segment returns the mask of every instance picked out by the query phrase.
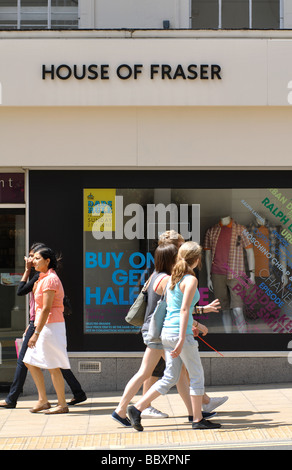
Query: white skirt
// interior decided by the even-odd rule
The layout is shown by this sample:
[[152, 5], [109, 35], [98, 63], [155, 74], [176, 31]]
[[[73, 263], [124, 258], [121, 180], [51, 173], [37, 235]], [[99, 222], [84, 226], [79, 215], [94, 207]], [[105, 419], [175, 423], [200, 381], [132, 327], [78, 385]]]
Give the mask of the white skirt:
[[59, 322], [55, 323], [47, 323], [43, 328], [37, 340], [35, 348], [27, 348], [23, 361], [25, 363], [44, 369], [53, 369], [57, 368], [66, 369], [70, 369], [70, 365], [67, 352], [67, 345], [65, 323], [63, 322]]

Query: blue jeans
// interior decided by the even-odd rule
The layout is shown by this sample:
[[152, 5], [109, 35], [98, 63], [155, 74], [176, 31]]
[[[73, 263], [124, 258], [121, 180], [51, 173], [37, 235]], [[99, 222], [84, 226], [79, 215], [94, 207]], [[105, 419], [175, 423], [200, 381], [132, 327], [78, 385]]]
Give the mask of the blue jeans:
[[35, 329], [34, 322], [30, 322], [25, 336], [22, 345], [17, 362], [16, 370], [12, 384], [10, 388], [9, 394], [7, 396], [5, 400], [8, 405], [12, 406], [16, 406], [17, 401], [19, 396], [23, 389], [23, 386], [25, 382], [28, 370], [23, 361], [24, 356], [27, 349], [29, 340], [33, 334]]
[[[5, 400], [8, 405], [15, 407], [20, 394], [22, 393], [28, 370], [26, 366], [23, 362], [24, 355], [28, 347], [28, 342], [33, 334], [35, 329], [34, 322], [30, 322], [22, 344], [22, 345], [17, 362], [17, 365], [13, 381], [8, 394]], [[86, 394], [82, 389], [80, 384], [74, 375], [71, 369], [61, 369], [64, 378], [68, 384], [72, 391], [74, 398], [81, 398]]]
[[164, 395], [178, 382], [181, 372], [182, 364], [184, 364], [188, 372], [190, 380], [190, 395], [194, 395], [199, 396], [204, 395], [204, 373], [199, 355], [198, 344], [192, 335], [186, 335], [181, 353], [178, 357], [172, 358], [170, 354], [175, 347], [179, 339], [178, 335], [173, 335], [162, 333], [162, 341], [165, 353], [166, 368], [163, 377], [152, 387], [162, 395]]

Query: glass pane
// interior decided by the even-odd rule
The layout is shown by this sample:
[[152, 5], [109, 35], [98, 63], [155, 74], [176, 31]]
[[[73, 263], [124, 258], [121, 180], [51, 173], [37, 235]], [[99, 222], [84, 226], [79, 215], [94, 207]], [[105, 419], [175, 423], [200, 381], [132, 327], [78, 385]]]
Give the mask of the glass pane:
[[108, 189], [86, 188], [83, 195], [84, 213], [84, 330], [85, 334], [112, 333], [136, 333], [138, 329], [125, 321], [126, 314], [145, 281], [154, 268], [154, 256], [158, 235], [168, 229], [173, 229], [182, 234], [184, 238], [200, 242], [204, 249], [201, 270], [195, 270], [199, 283], [200, 306], [207, 305], [218, 297], [222, 310], [218, 313], [205, 313], [195, 318], [206, 325], [210, 333], [260, 334], [289, 333], [292, 328], [292, 189], [255, 189]]
[[21, 21], [21, 29], [29, 29], [27, 28], [34, 29], [42, 29], [47, 28], [47, 22], [43, 21], [39, 20], [41, 21], [26, 20], [28, 21], [25, 20]]
[[17, 27], [17, 0], [0, 0], [0, 28], [7, 29], [16, 29]]
[[40, 7], [47, 7], [48, 3], [48, 0], [21, 0], [21, 7], [33, 7], [37, 9]]
[[47, 28], [48, 22], [48, 0], [21, 0], [21, 5], [20, 16], [21, 20], [20, 28], [23, 29], [27, 28], [38, 29]]
[[78, 27], [78, 1], [66, 0], [52, 0], [51, 19], [51, 28], [54, 29], [68, 29], [66, 28], [75, 29]]
[[253, 19], [253, 23], [252, 25], [253, 29], [279, 29], [280, 26], [279, 21], [279, 11], [280, 9], [279, 4], [279, 0], [253, 0], [253, 14], [252, 12]]
[[0, 7], [10, 7], [15, 8], [17, 5], [17, 0], [0, 0]]
[[52, 7], [56, 6], [57, 7], [78, 7], [78, 0], [52, 0], [51, 3]]
[[249, 27], [249, 0], [222, 0], [222, 28], [227, 29], [241, 29]]
[[218, 0], [192, 0], [192, 29], [218, 29]]
[[22, 275], [24, 266], [25, 244], [25, 214], [23, 209], [0, 209], [0, 313], [0, 339], [2, 355], [2, 361], [0, 361], [0, 383], [11, 383], [13, 379], [16, 365], [16, 358], [15, 339], [22, 337], [26, 325], [25, 298], [17, 296], [17, 287]]
[[51, 29], [77, 29], [78, 27], [78, 19], [77, 19], [73, 21], [69, 20], [63, 21], [65, 20], [54, 20], [52, 19], [51, 25]]

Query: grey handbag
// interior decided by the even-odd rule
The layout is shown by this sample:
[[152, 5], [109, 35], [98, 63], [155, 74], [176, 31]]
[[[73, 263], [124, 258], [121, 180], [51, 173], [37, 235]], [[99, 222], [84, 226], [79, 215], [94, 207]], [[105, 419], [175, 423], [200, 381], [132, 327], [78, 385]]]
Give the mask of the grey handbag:
[[144, 285], [141, 291], [135, 301], [130, 308], [125, 318], [126, 322], [132, 325], [139, 327], [143, 325], [147, 304], [147, 289], [149, 285], [152, 275]]
[[169, 285], [171, 281], [169, 281], [166, 286], [161, 297], [157, 303], [156, 307], [151, 317], [148, 330], [147, 339], [148, 342], [157, 343], [161, 343], [161, 334], [166, 313], [167, 309], [166, 292]]

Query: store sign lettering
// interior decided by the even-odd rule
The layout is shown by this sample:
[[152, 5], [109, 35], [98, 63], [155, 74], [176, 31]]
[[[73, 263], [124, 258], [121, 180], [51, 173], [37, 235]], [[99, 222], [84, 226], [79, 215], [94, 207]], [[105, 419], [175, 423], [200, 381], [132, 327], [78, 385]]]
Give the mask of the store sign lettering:
[[0, 203], [24, 203], [24, 173], [0, 173]]
[[42, 65], [42, 80], [53, 80], [57, 79], [64, 80], [72, 79], [81, 80], [85, 79], [90, 80], [109, 80], [113, 75], [122, 80], [132, 79], [137, 80], [140, 76], [145, 75], [152, 80], [156, 78], [171, 80], [181, 79], [186, 80], [215, 80], [213, 79], [221, 80], [221, 66], [214, 64], [195, 64], [193, 63], [185, 66], [180, 64], [176, 65], [164, 64], [150, 64], [147, 68], [142, 64], [122, 64], [115, 68], [113, 74], [109, 64], [71, 65], [66, 64], [54, 65]]

